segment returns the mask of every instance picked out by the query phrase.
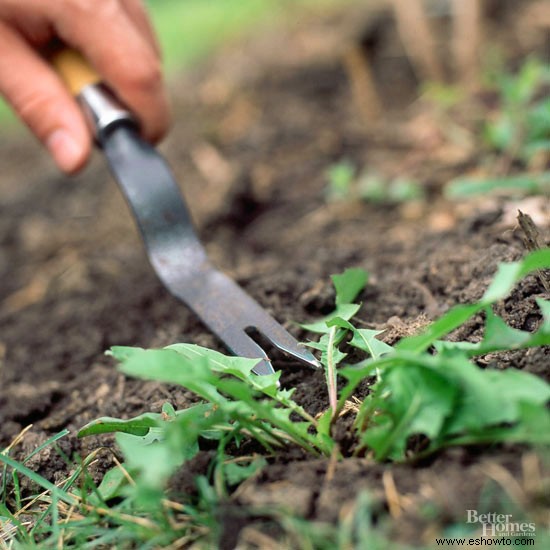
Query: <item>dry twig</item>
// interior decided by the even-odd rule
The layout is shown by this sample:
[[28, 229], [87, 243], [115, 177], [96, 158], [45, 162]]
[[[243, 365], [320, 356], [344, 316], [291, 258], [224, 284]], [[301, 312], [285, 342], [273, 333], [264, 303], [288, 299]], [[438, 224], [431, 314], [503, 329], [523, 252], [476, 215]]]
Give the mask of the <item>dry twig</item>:
[[390, 470], [385, 470], [382, 479], [385, 492], [386, 496], [386, 499], [391, 516], [396, 519], [401, 516], [402, 512], [401, 496], [398, 491], [392, 474]]
[[360, 44], [355, 44], [346, 50], [343, 56], [343, 61], [351, 85], [355, 103], [363, 119], [365, 124], [371, 124], [380, 118], [382, 111], [382, 106], [373, 75], [371, 69], [370, 61], [367, 54]]
[[434, 81], [442, 81], [444, 76], [441, 64], [436, 52], [435, 41], [421, 0], [392, 0], [398, 28], [404, 46], [417, 72], [420, 79], [426, 79]]
[[452, 46], [455, 65], [460, 79], [463, 84], [470, 87], [474, 87], [477, 83], [478, 71], [478, 53], [480, 50], [482, 31], [482, 19], [481, 4], [480, 0], [453, 0], [453, 37]]

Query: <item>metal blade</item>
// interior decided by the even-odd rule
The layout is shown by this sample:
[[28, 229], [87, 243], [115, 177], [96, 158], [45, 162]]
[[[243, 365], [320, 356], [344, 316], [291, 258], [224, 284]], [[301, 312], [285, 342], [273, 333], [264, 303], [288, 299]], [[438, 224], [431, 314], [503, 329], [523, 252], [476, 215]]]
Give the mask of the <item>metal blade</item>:
[[121, 125], [101, 137], [101, 144], [114, 175], [131, 207], [143, 238], [149, 259], [158, 276], [171, 293], [189, 306], [235, 355], [261, 359], [254, 371], [258, 374], [272, 374], [274, 370], [265, 352], [247, 333], [251, 329], [255, 329], [270, 341], [274, 346], [308, 366], [316, 368], [320, 365], [313, 355], [302, 346], [255, 301], [232, 280], [212, 266], [193, 228], [190, 216], [179, 189], [167, 164], [156, 150], [138, 136], [134, 128], [129, 125]]

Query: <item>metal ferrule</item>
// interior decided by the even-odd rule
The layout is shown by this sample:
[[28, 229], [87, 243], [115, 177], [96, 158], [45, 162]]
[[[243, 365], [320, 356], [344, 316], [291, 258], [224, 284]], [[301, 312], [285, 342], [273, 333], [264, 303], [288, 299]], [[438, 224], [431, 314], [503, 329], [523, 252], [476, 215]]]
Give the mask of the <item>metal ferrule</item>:
[[133, 116], [108, 89], [104, 84], [93, 84], [85, 87], [77, 97], [92, 132], [97, 142], [101, 143], [103, 137], [112, 127], [121, 123], [131, 123], [137, 126], [137, 121]]

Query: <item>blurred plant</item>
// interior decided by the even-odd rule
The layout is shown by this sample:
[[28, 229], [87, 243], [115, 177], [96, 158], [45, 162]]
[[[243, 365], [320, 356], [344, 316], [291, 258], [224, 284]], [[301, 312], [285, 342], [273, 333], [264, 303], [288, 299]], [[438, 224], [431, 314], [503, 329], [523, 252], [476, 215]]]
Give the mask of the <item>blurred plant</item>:
[[445, 111], [448, 110], [464, 101], [466, 95], [464, 89], [457, 85], [446, 84], [439, 82], [428, 81], [422, 84], [421, 94], [424, 98], [433, 103], [441, 109]]
[[410, 178], [402, 177], [398, 177], [391, 179], [386, 179], [375, 173], [371, 172], [366, 172], [360, 178], [358, 182], [358, 192], [361, 199], [367, 201], [377, 203], [386, 203], [390, 204], [408, 202], [419, 200], [423, 200], [425, 196], [424, 190], [420, 183]]
[[499, 109], [491, 120], [485, 124], [484, 135], [487, 144], [492, 148], [504, 154], [513, 160], [517, 159], [528, 164], [537, 153], [550, 151], [550, 98], [547, 87], [550, 83], [550, 67], [545, 63], [535, 58], [530, 58], [523, 64], [518, 73], [514, 75], [503, 73], [495, 77], [496, 84], [499, 97]]
[[512, 195], [517, 194], [535, 194], [548, 195], [550, 192], [550, 172], [538, 173], [525, 173], [514, 175], [489, 178], [460, 177], [450, 181], [445, 188], [445, 194], [448, 198], [457, 199], [471, 196], [482, 195], [494, 192], [500, 194]]
[[330, 201], [337, 200], [344, 200], [348, 199], [352, 196], [356, 172], [355, 166], [350, 162], [346, 160], [343, 160], [332, 165], [327, 169], [326, 174], [328, 185], [326, 192], [327, 199]]
[[357, 175], [355, 167], [348, 161], [342, 161], [331, 166], [327, 171], [328, 186], [326, 192], [327, 201], [349, 201], [360, 200], [375, 203], [393, 204], [425, 199], [425, 193], [420, 183], [410, 178], [403, 177], [387, 178], [372, 170], [365, 170]]
[[[536, 194], [546, 195], [550, 190], [550, 172], [546, 171], [547, 162], [550, 157], [550, 97], [548, 93], [550, 85], [550, 67], [536, 58], [529, 58], [520, 68], [516, 74], [507, 73], [501, 68], [489, 75], [490, 79], [487, 85], [497, 89], [497, 104], [491, 116], [486, 115], [482, 127], [482, 134], [485, 145], [498, 154], [489, 164], [489, 170], [481, 170], [487, 175], [461, 176], [450, 181], [445, 187], [444, 192], [447, 197], [454, 199], [483, 194], [493, 193], [510, 196]], [[514, 164], [516, 169], [525, 170], [519, 173], [509, 173]]]

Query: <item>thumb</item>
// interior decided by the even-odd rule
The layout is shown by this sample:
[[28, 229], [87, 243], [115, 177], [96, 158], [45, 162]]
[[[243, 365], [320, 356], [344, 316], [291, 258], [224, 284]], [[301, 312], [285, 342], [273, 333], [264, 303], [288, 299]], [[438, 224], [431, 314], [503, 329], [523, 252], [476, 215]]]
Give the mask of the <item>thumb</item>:
[[13, 30], [0, 21], [0, 92], [11, 105], [18, 115], [47, 148], [61, 170], [68, 173], [74, 173], [85, 164], [91, 148], [91, 138], [80, 109], [63, 84], [46, 62]]

